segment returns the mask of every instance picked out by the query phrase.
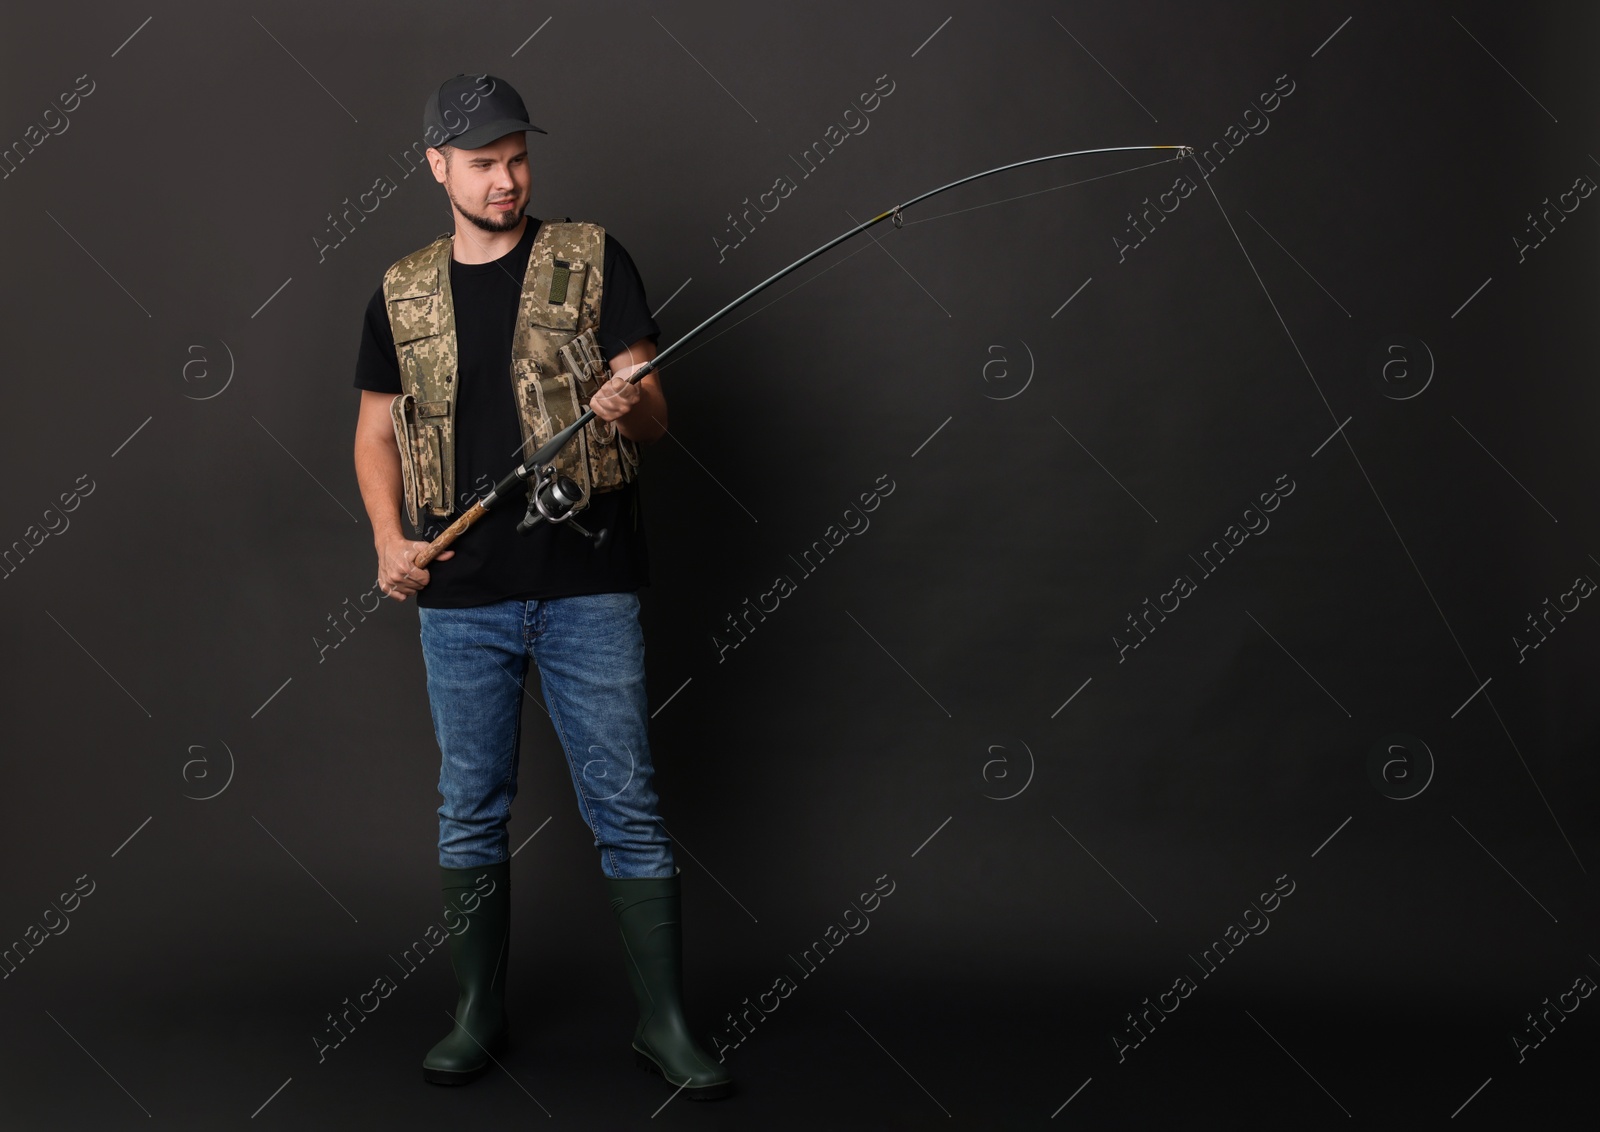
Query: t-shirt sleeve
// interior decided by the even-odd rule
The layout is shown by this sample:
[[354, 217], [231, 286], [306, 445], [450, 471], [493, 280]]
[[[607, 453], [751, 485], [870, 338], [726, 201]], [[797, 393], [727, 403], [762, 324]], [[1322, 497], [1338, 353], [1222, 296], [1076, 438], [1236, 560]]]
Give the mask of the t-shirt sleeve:
[[400, 394], [403, 390], [394, 343], [381, 285], [372, 296], [365, 314], [354, 382], [354, 387], [383, 393]]
[[658, 339], [660, 329], [650, 312], [643, 283], [635, 264], [623, 245], [607, 233], [605, 241], [599, 344], [603, 355], [608, 361], [642, 338]]

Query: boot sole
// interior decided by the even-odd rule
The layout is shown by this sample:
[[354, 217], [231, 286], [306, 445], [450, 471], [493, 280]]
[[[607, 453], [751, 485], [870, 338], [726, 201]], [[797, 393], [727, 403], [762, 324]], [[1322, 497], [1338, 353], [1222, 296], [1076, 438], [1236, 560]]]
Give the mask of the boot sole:
[[[683, 1087], [682, 1091], [692, 1100], [707, 1101], [726, 1097], [732, 1090], [731, 1081], [718, 1084], [698, 1087]], [[638, 1049], [634, 1049], [635, 1063], [640, 1069], [661, 1077], [667, 1081], [666, 1074], [656, 1062]]]
[[[493, 1062], [487, 1058], [482, 1064], [472, 1069], [457, 1071], [432, 1068], [425, 1065], [423, 1069], [424, 1080], [428, 1083], [448, 1086], [468, 1084], [484, 1074]], [[504, 1032], [488, 1046], [490, 1055], [502, 1054], [509, 1044], [507, 1036]]]
[[423, 1072], [424, 1079], [427, 1083], [447, 1086], [462, 1085], [472, 1082], [483, 1074], [488, 1066], [487, 1061], [483, 1066], [467, 1071], [450, 1071], [424, 1067]]

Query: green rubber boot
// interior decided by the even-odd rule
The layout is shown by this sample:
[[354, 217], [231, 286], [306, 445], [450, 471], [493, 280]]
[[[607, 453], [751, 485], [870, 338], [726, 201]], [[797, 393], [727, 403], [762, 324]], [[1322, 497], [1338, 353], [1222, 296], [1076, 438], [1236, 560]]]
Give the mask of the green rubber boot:
[[480, 1075], [491, 1063], [490, 1055], [500, 1053], [507, 1041], [505, 994], [509, 939], [510, 905], [509, 883], [510, 861], [470, 868], [439, 868], [446, 910], [445, 926], [468, 924], [461, 932], [450, 931], [449, 943], [451, 963], [460, 991], [451, 1032], [428, 1051], [423, 1063], [425, 1081], [445, 1085], [465, 1084]]
[[676, 871], [673, 876], [661, 878], [606, 878], [611, 907], [617, 918], [624, 945], [628, 975], [640, 1012], [632, 1044], [639, 1067], [658, 1074], [694, 1100], [708, 1100], [726, 1096], [731, 1090], [731, 1078], [725, 1067], [695, 1042], [683, 1014], [681, 984], [680, 878]]

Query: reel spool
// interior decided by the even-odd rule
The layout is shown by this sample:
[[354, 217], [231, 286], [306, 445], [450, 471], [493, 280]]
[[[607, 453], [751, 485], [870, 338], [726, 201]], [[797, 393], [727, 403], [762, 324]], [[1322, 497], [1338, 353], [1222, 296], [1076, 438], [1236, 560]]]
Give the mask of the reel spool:
[[565, 523], [576, 533], [589, 540], [596, 550], [603, 549], [609, 538], [609, 528], [603, 528], [596, 532], [591, 532], [574, 520], [575, 507], [583, 501], [582, 488], [569, 477], [555, 471], [553, 465], [544, 465], [538, 469], [535, 482], [529, 489], [527, 512], [516, 528], [518, 534], [527, 534], [538, 522]]

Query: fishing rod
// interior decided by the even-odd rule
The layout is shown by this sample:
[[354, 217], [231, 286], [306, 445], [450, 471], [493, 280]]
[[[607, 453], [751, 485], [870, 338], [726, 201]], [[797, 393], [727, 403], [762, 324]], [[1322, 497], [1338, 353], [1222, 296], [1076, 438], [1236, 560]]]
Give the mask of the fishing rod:
[[[527, 513], [516, 529], [524, 533], [540, 521], [567, 523], [599, 547], [605, 545], [607, 530], [592, 534], [572, 520], [575, 506], [582, 500], [582, 489], [570, 478], [553, 470], [556, 455], [597, 415], [590, 406], [570, 425], [558, 432], [445, 529], [415, 559], [415, 566], [426, 567], [516, 486], [532, 477], [534, 482], [528, 493]], [[1099, 153], [1174, 149], [1176, 161], [1193, 154], [1192, 147], [1181, 145], [1145, 145], [1098, 148], [1041, 156], [996, 167], [954, 181], [911, 198], [859, 224], [784, 267], [721, 308], [634, 371], [624, 380], [633, 385], [660, 367], [669, 356], [722, 317], [810, 261], [886, 219], [902, 228], [904, 210], [950, 189], [1006, 171], [1053, 160]]]

